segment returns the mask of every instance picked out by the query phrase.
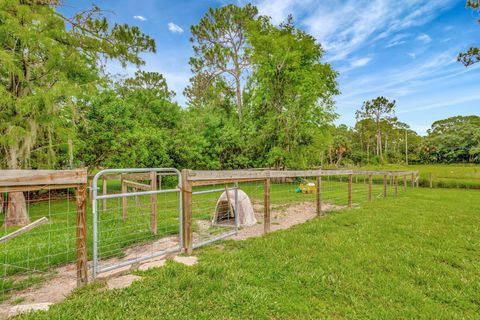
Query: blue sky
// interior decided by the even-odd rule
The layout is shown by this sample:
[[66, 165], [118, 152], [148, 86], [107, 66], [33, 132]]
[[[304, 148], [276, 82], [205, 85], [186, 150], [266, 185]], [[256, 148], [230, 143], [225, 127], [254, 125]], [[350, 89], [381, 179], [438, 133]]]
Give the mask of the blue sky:
[[[336, 70], [340, 72], [339, 83], [342, 94], [337, 97], [337, 112], [340, 116], [337, 123], [355, 124], [355, 110], [361, 107], [363, 101], [382, 95], [397, 101], [397, 116], [420, 134], [424, 134], [433, 121], [456, 115], [480, 115], [480, 64], [467, 68], [455, 61], [457, 54], [473, 45], [480, 45], [480, 27], [477, 23], [478, 16], [471, 10], [465, 9], [465, 0], [326, 0], [322, 1], [306, 0], [259, 0], [251, 2], [259, 7], [260, 13], [271, 17], [274, 23], [279, 23], [291, 13], [298, 27], [313, 35], [326, 51], [324, 61], [331, 63]], [[192, 53], [190, 38], [190, 26], [197, 23], [209, 7], [219, 7], [230, 2], [215, 0], [188, 0], [182, 1], [150, 0], [94, 1], [66, 0], [63, 10], [67, 13], [83, 9], [91, 3], [99, 5], [102, 9], [112, 11], [108, 16], [111, 21], [138, 25], [142, 31], [156, 39], [158, 53], [142, 55], [147, 64], [142, 69], [163, 73], [171, 89], [177, 93], [176, 100], [185, 106], [185, 99], [181, 93], [191, 77], [188, 61]], [[117, 64], [109, 64], [109, 70], [113, 73], [134, 73], [135, 67], [123, 69]], [[246, 1], [231, 1], [241, 5]]]

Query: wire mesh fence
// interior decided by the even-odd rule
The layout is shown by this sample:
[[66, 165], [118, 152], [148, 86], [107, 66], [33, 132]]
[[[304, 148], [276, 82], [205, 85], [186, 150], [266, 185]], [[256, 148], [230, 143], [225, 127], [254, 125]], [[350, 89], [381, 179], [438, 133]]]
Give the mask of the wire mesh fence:
[[[340, 170], [274, 171], [193, 171], [187, 170], [183, 173], [187, 178], [187, 182], [193, 185], [194, 195], [191, 201], [191, 214], [193, 218], [193, 246], [188, 243], [184, 244], [187, 250], [189, 246], [198, 247], [197, 243], [205, 240], [200, 237], [200, 229], [214, 231], [205, 233], [210, 241], [217, 239], [218, 234], [229, 235], [238, 233], [237, 238], [243, 238], [262, 234], [271, 230], [286, 228], [295, 224], [301, 223], [314, 217], [328, 212], [357, 207], [365, 203], [390, 196], [395, 196], [409, 187], [409, 177], [416, 178], [416, 172], [364, 171]], [[240, 221], [235, 233], [229, 233], [225, 230], [215, 227], [215, 218], [222, 203], [232, 201], [232, 207], [238, 200], [228, 200], [225, 190], [236, 187], [237, 192], [248, 198], [253, 223], [242, 223], [243, 208], [239, 208]], [[237, 210], [230, 209], [228, 218], [232, 220], [236, 216]], [[205, 184], [211, 185], [206, 189]], [[197, 198], [196, 194], [203, 195]], [[411, 180], [413, 187], [415, 181]]]
[[[23, 289], [46, 280], [61, 272], [63, 276], [75, 279], [77, 275], [75, 265], [66, 265], [75, 261], [77, 257], [77, 196], [76, 187], [60, 189], [48, 189], [2, 193], [3, 202], [2, 207], [0, 241], [0, 301], [6, 299], [10, 292]], [[22, 216], [27, 220], [20, 223], [10, 220], [11, 216]]]
[[239, 217], [234, 213], [238, 212], [239, 197], [238, 188], [233, 184], [228, 185], [214, 185], [206, 187], [198, 187], [193, 189], [192, 196], [192, 233], [193, 248], [209, 243], [212, 241], [229, 236], [235, 233], [239, 226]]

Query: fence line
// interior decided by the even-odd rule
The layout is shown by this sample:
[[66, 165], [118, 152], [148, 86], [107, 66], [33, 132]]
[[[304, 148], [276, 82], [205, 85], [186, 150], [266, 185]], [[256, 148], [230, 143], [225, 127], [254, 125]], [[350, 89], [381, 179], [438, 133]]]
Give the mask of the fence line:
[[[102, 175], [100, 179], [91, 192], [103, 216], [99, 221], [106, 228], [103, 251], [106, 257], [119, 255], [126, 247], [154, 241], [165, 235], [172, 235], [177, 229], [179, 245], [185, 253], [190, 254], [194, 248], [237, 234], [239, 230], [239, 204], [244, 199], [250, 201], [258, 223], [250, 228], [261, 228], [261, 233], [268, 233], [277, 228], [278, 217], [292, 206], [297, 210], [312, 210], [314, 215], [320, 216], [333, 209], [354, 208], [360, 202], [396, 194], [409, 187], [418, 187], [418, 171], [368, 170], [228, 170], [183, 170], [179, 181], [174, 181], [176, 177], [167, 177], [162, 181], [162, 176], [177, 175], [159, 168], [149, 169], [134, 169], [124, 172], [117, 170], [104, 170], [109, 175]], [[33, 223], [28, 222], [22, 231], [5, 226], [0, 236], [5, 242], [0, 242], [3, 269], [0, 275], [0, 293], [21, 288], [11, 285], [11, 277], [26, 271], [34, 271], [75, 261], [77, 285], [84, 286], [88, 280], [87, 252], [97, 252], [88, 247], [90, 243], [98, 245], [96, 225], [87, 225], [87, 170], [0, 170], [0, 200], [13, 193], [45, 192], [49, 197], [28, 197], [28, 210], [32, 210]], [[158, 212], [169, 221], [157, 221]], [[223, 194], [227, 198], [223, 200], [224, 209], [220, 201]], [[150, 256], [141, 256], [137, 260], [146, 259]], [[181, 214], [176, 216], [177, 208], [181, 209]], [[76, 225], [69, 227], [69, 220]], [[93, 242], [87, 241], [87, 237], [93, 238]], [[93, 228], [92, 234], [86, 233]], [[69, 254], [69, 248], [75, 249]], [[0, 209], [6, 208], [5, 203]]]
[[263, 181], [263, 217], [264, 233], [270, 232], [271, 228], [271, 189], [272, 181], [285, 181], [291, 179], [309, 177], [315, 178], [316, 210], [317, 215], [322, 215], [322, 177], [338, 177], [347, 176], [348, 186], [346, 195], [348, 208], [352, 208], [353, 202], [353, 176], [368, 176], [369, 186], [368, 200], [372, 202], [372, 192], [373, 176], [378, 175], [383, 176], [383, 196], [387, 198], [387, 177], [389, 177], [394, 189], [394, 195], [398, 195], [398, 179], [402, 176], [405, 190], [407, 186], [407, 176], [411, 176], [412, 187], [418, 187], [418, 171], [376, 170], [289, 170], [195, 170], [183, 169], [182, 174], [183, 222], [183, 250], [189, 255], [195, 246], [192, 240], [194, 232], [192, 218], [193, 212], [192, 195], [194, 187], [205, 187], [205, 186], [234, 184], [252, 182], [258, 183]]

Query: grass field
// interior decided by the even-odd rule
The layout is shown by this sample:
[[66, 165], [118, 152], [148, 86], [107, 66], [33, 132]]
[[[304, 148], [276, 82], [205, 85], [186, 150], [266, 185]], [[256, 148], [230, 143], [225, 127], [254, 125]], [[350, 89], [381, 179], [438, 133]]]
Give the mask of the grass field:
[[429, 186], [429, 174], [432, 173], [433, 183], [433, 187], [448, 188], [480, 189], [480, 165], [466, 164], [433, 164], [431, 165], [411, 165], [407, 166], [395, 165], [371, 166], [362, 167], [362, 168], [378, 170], [380, 169], [399, 170], [418, 170], [420, 174], [420, 178], [419, 182], [420, 186], [425, 187]]
[[123, 290], [101, 291], [98, 284], [79, 290], [62, 304], [51, 307], [50, 311], [32, 314], [22, 319], [228, 319], [466, 319], [478, 319], [480, 312], [480, 204], [480, 192], [472, 190], [436, 189], [420, 189], [405, 193], [398, 197], [364, 204], [361, 208], [334, 213], [293, 228], [242, 242], [225, 241], [222, 246], [212, 245], [196, 252], [200, 263], [190, 268], [170, 261], [165, 267], [139, 273], [144, 279]]

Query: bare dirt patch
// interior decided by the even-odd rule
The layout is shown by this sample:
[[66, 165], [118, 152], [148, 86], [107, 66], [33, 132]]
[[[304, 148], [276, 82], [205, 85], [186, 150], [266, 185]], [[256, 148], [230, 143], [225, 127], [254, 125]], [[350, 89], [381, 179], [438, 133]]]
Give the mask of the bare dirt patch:
[[[316, 217], [316, 204], [312, 202], [305, 202], [296, 204], [272, 206], [271, 211], [271, 225], [270, 230], [273, 231], [287, 229], [295, 225], [303, 223]], [[263, 215], [263, 205], [257, 203], [253, 204], [258, 223], [257, 225], [239, 230], [237, 235], [232, 237], [231, 239], [238, 240], [244, 240], [253, 237], [261, 236], [264, 234]], [[327, 203], [322, 203], [322, 212], [337, 211], [346, 208], [345, 206], [339, 206]]]

